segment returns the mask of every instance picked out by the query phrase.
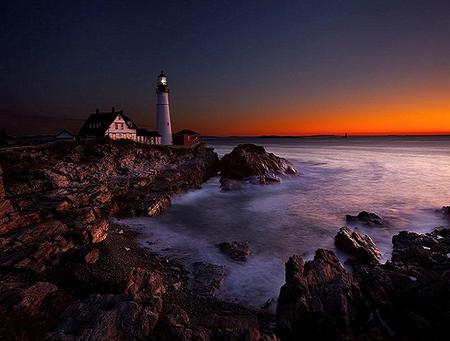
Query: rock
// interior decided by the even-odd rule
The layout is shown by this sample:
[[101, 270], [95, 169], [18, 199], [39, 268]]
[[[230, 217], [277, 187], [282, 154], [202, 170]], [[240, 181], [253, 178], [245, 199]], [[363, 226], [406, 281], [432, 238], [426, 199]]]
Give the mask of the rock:
[[450, 303], [450, 259], [446, 256], [450, 249], [450, 230], [442, 229], [426, 234], [420, 234], [408, 232], [401, 232], [393, 238], [393, 250], [391, 262], [373, 267], [369, 270], [365, 267], [357, 267], [355, 273], [367, 298], [371, 303], [373, 310], [378, 312], [388, 335], [394, 335], [400, 339], [415, 339], [434, 338], [438, 339], [449, 332], [450, 314], [448, 314]]
[[351, 230], [345, 226], [340, 229], [338, 233], [335, 237], [335, 245], [340, 249], [345, 252], [350, 256], [353, 261], [363, 263], [377, 263], [382, 257], [380, 252], [375, 244], [369, 236]]
[[250, 181], [255, 182], [256, 178], [258, 183], [263, 184], [279, 182], [278, 176], [296, 175], [297, 172], [290, 162], [271, 153], [267, 153], [263, 147], [252, 144], [241, 144], [234, 148], [232, 152], [223, 156], [221, 163], [221, 186], [228, 190], [238, 186], [234, 183], [226, 179], [242, 181]]
[[304, 263], [300, 256], [292, 256], [286, 264], [286, 283], [281, 287], [277, 308], [277, 327], [278, 335], [284, 340], [309, 339], [342, 339], [347, 338], [351, 339], [355, 337], [355, 327], [361, 326], [369, 319], [369, 311], [357, 282], [341, 265], [335, 255], [330, 251], [320, 249], [316, 251], [314, 260]]
[[63, 315], [59, 324], [49, 337], [50, 340], [71, 340], [75, 339], [92, 340], [136, 340], [149, 339], [152, 335], [162, 309], [162, 301], [158, 298], [148, 304], [144, 305], [129, 299], [125, 296], [119, 295], [92, 295], [87, 298], [73, 304], [67, 308]]
[[171, 306], [169, 311], [163, 315], [158, 323], [157, 330], [158, 328], [158, 340], [166, 341], [177, 340], [184, 340], [188, 341], [192, 339], [193, 332], [191, 328], [189, 314], [188, 316], [187, 312], [178, 306], [174, 305], [175, 306]]
[[443, 206], [441, 210], [443, 213], [450, 216], [450, 206]]
[[140, 301], [144, 301], [149, 300], [155, 296], [162, 296], [166, 291], [164, 284], [161, 278], [157, 273], [143, 269], [143, 268], [138, 267], [133, 269], [128, 279], [128, 282], [125, 291], [126, 294], [131, 294], [136, 300]]
[[[282, 339], [291, 340], [301, 337], [323, 339], [369, 339], [373, 340], [396, 339], [414, 340], [427, 339], [440, 339], [450, 332], [450, 257], [450, 229], [438, 229], [430, 233], [422, 234], [402, 232], [393, 237], [393, 249], [392, 260], [382, 264], [375, 262], [354, 262], [352, 275], [342, 269], [335, 256], [329, 251], [317, 251], [314, 260], [306, 263], [298, 256], [291, 257], [286, 267], [286, 283], [281, 289], [277, 309], [277, 328]], [[341, 235], [353, 250], [357, 250], [359, 237], [354, 238], [349, 230], [341, 229]]]
[[90, 236], [93, 243], [99, 243], [103, 241], [107, 236], [107, 233], [109, 228], [109, 224], [108, 220], [104, 219], [100, 219], [96, 221], [95, 221], [88, 227], [88, 231]]
[[221, 288], [228, 272], [225, 267], [204, 262], [195, 262], [192, 266], [192, 277], [193, 277], [191, 286], [194, 292], [201, 295], [213, 295], [215, 291]]
[[16, 309], [26, 310], [28, 314], [33, 315], [37, 315], [39, 309], [42, 305], [49, 294], [56, 292], [59, 289], [54, 285], [47, 282], [38, 282], [30, 287], [21, 291], [21, 297], [20, 302], [16, 305]]
[[148, 206], [147, 211], [148, 216], [153, 216], [157, 215], [162, 212], [165, 208], [169, 207], [171, 203], [171, 200], [169, 196], [162, 196], [164, 197], [156, 198], [154, 202]]
[[235, 241], [231, 242], [223, 242], [217, 245], [221, 252], [222, 252], [227, 255], [227, 256], [233, 260], [238, 261], [246, 261], [250, 254], [251, 254], [250, 247], [248, 241]]
[[450, 251], [450, 230], [446, 229], [436, 230], [429, 234], [420, 234], [404, 231], [394, 236], [392, 240], [393, 246], [392, 261], [407, 264], [414, 264], [421, 267], [426, 270], [430, 270], [437, 265], [450, 265], [450, 259], [447, 255]]
[[361, 222], [371, 226], [383, 226], [384, 222], [382, 218], [378, 215], [377, 214], [365, 211], [363, 211], [354, 216], [350, 215], [346, 215], [346, 221], [349, 222]]
[[100, 253], [99, 249], [97, 248], [95, 248], [91, 250], [86, 254], [85, 259], [86, 263], [90, 263], [90, 264], [94, 263], [98, 260]]

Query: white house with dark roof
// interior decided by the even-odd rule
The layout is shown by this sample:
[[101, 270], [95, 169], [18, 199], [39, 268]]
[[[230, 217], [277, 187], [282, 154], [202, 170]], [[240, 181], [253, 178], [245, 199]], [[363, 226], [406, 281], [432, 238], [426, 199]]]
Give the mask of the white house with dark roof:
[[84, 140], [108, 138], [115, 140], [126, 139], [148, 144], [161, 144], [161, 136], [156, 132], [151, 132], [144, 129], [138, 129], [134, 122], [121, 111], [115, 111], [114, 106], [111, 112], [101, 112], [97, 109], [95, 114], [91, 114], [80, 130], [79, 135], [80, 139]]

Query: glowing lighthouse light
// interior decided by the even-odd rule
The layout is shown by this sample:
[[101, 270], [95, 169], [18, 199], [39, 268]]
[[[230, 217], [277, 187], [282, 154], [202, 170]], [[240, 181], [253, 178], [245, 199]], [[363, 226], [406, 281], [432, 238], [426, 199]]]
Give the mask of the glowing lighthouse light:
[[160, 84], [165, 85], [167, 85], [167, 78], [162, 72], [160, 76], [159, 75], [159, 80]]

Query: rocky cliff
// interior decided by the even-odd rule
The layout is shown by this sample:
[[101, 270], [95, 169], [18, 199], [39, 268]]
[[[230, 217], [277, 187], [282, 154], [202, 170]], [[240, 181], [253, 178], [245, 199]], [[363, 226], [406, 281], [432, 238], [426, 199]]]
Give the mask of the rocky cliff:
[[212, 149], [201, 146], [185, 148], [150, 146], [124, 142], [96, 144], [59, 144], [50, 148], [17, 150], [13, 152], [2, 152], [0, 164], [2, 169], [0, 187], [0, 232], [3, 251], [0, 259], [1, 265], [30, 270], [37, 273], [45, 273], [49, 265], [57, 263], [60, 255], [84, 245], [101, 242], [106, 238], [109, 226], [109, 218], [113, 215], [155, 215], [170, 203], [170, 195], [198, 187], [206, 180], [217, 173], [218, 158]]

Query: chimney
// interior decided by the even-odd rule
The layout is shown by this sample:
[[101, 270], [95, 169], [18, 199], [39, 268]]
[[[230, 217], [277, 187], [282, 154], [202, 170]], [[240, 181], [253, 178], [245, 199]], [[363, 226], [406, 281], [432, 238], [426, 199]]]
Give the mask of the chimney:
[[96, 114], [100, 113], [99, 112], [99, 109], [96, 109]]
[[115, 107], [112, 107], [112, 111], [114, 114], [115, 110]]

